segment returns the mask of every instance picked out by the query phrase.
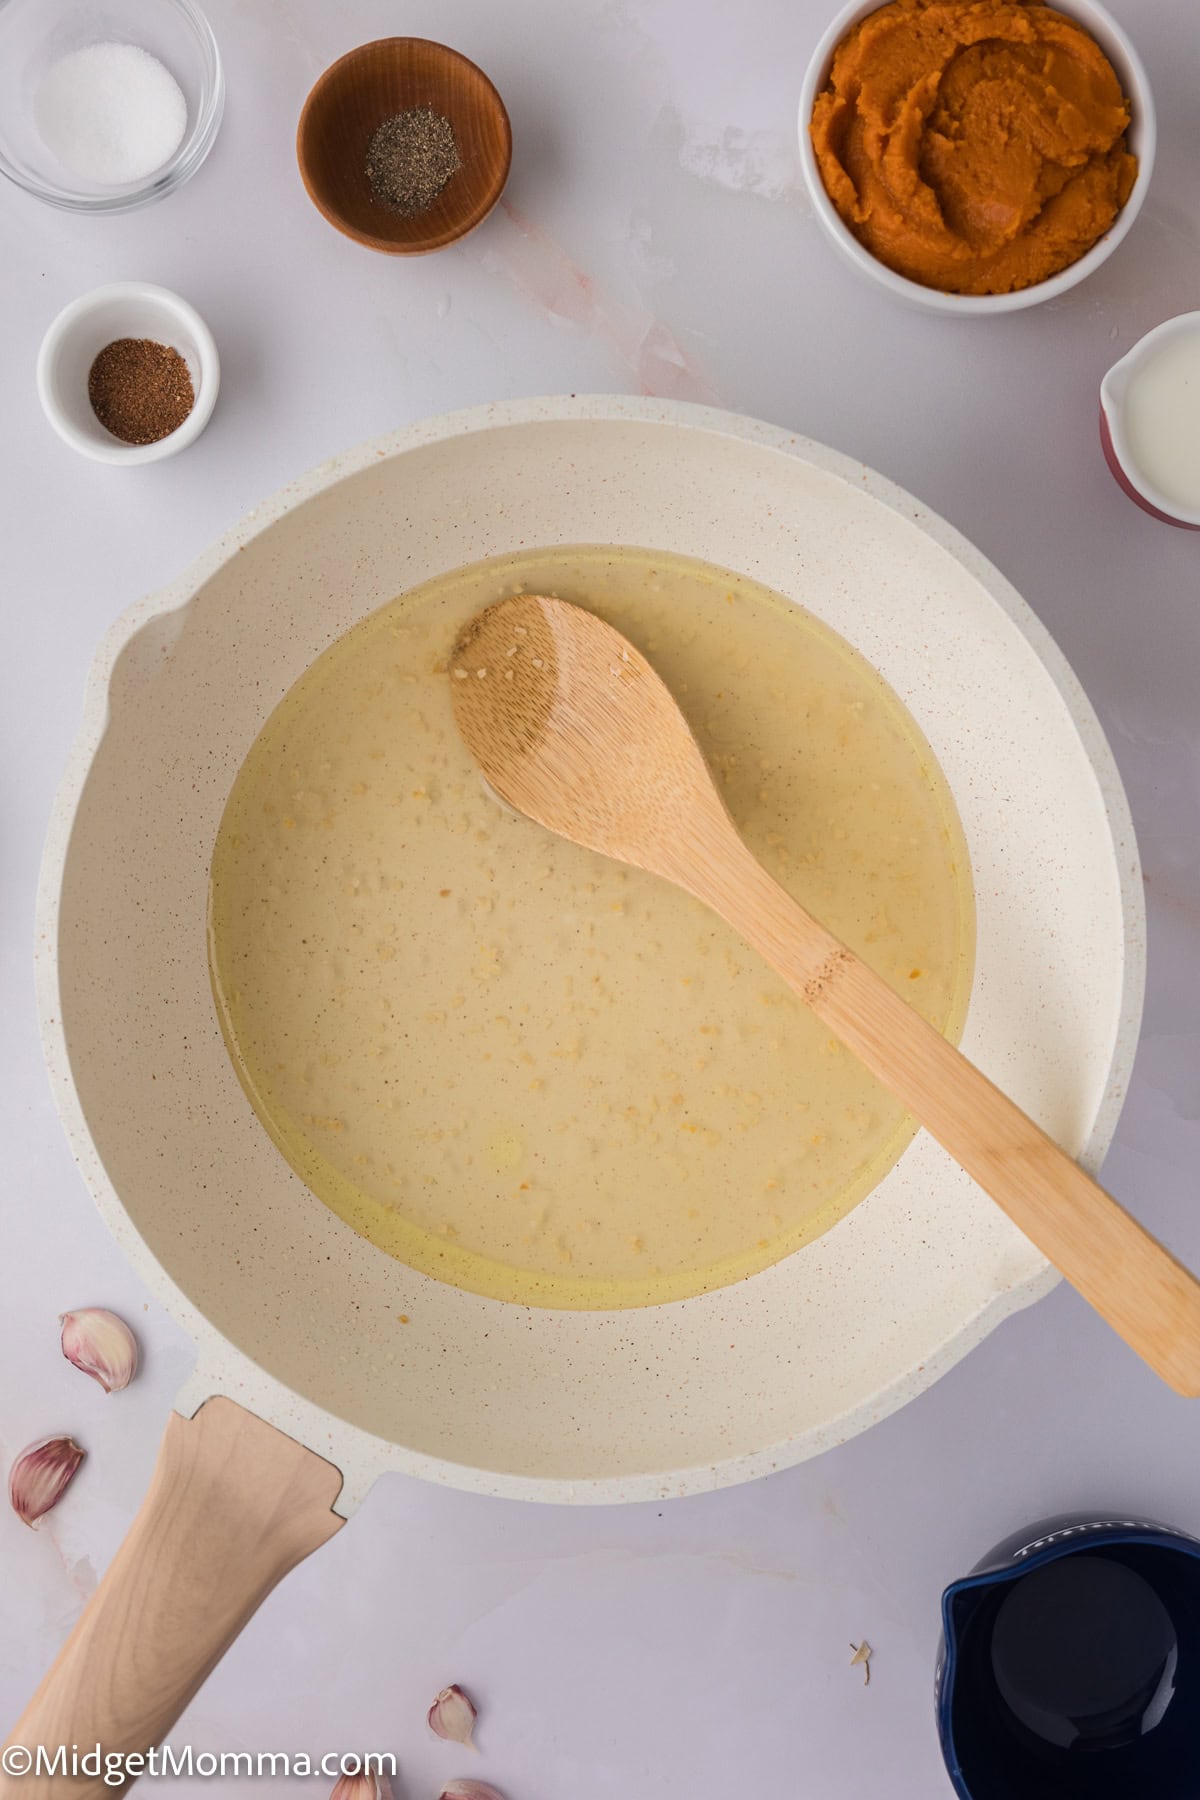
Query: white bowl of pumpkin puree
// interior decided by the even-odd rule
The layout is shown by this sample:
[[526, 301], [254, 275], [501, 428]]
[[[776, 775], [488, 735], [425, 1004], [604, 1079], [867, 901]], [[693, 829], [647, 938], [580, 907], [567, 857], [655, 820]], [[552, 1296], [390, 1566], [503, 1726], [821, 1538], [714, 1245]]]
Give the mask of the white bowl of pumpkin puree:
[[894, 0], [882, 6], [854, 2], [833, 20], [809, 63], [800, 104], [801, 162], [814, 210], [832, 241], [854, 266], [898, 297], [927, 310], [972, 314], [1016, 310], [1059, 295], [1091, 274], [1115, 249], [1135, 222], [1151, 177], [1156, 142], [1153, 104], [1143, 64], [1122, 29], [1094, 0], [1067, 0], [1058, 8], [1039, 0]]

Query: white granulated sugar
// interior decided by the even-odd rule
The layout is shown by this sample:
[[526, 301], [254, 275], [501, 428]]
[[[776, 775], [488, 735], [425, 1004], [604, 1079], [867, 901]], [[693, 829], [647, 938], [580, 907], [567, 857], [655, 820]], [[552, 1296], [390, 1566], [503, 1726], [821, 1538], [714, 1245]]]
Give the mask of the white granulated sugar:
[[120, 186], [146, 178], [170, 159], [183, 139], [187, 124], [187, 101], [176, 80], [159, 60], [136, 44], [102, 41], [71, 52], [51, 68], [35, 94], [34, 109], [38, 129], [51, 152], [77, 175], [101, 185]]

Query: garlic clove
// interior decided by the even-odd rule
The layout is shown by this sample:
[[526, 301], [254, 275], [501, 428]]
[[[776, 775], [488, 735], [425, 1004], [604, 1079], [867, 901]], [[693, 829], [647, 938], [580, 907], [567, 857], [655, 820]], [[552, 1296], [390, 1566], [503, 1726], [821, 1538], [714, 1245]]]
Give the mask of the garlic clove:
[[505, 1800], [498, 1790], [488, 1782], [472, 1779], [459, 1779], [449, 1782], [442, 1790], [438, 1800]]
[[427, 1721], [432, 1731], [439, 1737], [474, 1749], [473, 1732], [478, 1711], [468, 1695], [457, 1685], [452, 1685], [441, 1690], [428, 1712]]
[[16, 1458], [10, 1470], [9, 1489], [11, 1506], [23, 1522], [32, 1527], [57, 1503], [85, 1457], [86, 1452], [69, 1437], [55, 1436], [31, 1444]]
[[131, 1330], [117, 1315], [105, 1309], [92, 1307], [60, 1314], [62, 1348], [64, 1356], [76, 1367], [100, 1383], [108, 1393], [124, 1389], [132, 1379], [138, 1364], [137, 1345]]
[[365, 1765], [358, 1773], [340, 1776], [331, 1791], [330, 1800], [391, 1800], [392, 1791], [388, 1778], [382, 1773], [367, 1772]]

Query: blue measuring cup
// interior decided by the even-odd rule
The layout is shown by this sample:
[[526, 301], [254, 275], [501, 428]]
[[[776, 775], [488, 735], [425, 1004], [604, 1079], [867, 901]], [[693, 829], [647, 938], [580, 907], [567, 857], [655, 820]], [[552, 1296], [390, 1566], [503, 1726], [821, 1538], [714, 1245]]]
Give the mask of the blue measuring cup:
[[970, 1575], [949, 1585], [942, 1598], [943, 1636], [937, 1671], [937, 1723], [946, 1766], [959, 1800], [1200, 1800], [1200, 1541], [1166, 1526], [1127, 1519], [1071, 1518], [1054, 1520], [1015, 1535], [989, 1553]]

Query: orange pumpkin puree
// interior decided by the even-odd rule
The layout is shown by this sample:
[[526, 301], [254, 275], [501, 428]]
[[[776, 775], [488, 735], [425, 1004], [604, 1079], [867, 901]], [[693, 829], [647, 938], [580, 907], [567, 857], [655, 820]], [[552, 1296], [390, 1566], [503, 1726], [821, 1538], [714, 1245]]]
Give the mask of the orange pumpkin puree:
[[1041, 282], [1078, 260], [1109, 229], [1133, 187], [1138, 163], [1125, 144], [1130, 110], [1113, 66], [1084, 27], [1039, 0], [894, 0], [860, 21], [837, 46], [827, 86], [815, 103], [810, 129], [823, 184], [844, 222], [864, 246], [887, 267], [926, 286], [957, 294], [1003, 294]]

